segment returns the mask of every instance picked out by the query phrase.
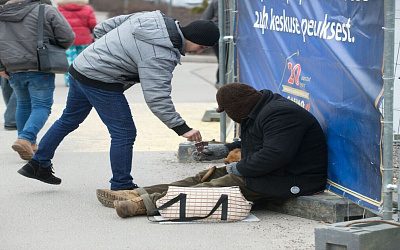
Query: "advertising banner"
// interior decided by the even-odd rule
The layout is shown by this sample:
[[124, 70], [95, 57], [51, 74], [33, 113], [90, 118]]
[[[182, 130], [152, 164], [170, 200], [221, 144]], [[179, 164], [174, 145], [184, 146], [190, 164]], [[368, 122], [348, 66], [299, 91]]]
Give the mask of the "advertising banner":
[[242, 0], [238, 1], [237, 35], [237, 62], [240, 81], [259, 89], [269, 89], [282, 95], [314, 114], [318, 119], [326, 134], [329, 150], [329, 168], [327, 189], [347, 198], [362, 206], [377, 212], [381, 205], [381, 187], [382, 183], [381, 168], [381, 117], [380, 108], [383, 89], [382, 71], [383, 53], [383, 1], [359, 0], [258, 0], [246, 1]]

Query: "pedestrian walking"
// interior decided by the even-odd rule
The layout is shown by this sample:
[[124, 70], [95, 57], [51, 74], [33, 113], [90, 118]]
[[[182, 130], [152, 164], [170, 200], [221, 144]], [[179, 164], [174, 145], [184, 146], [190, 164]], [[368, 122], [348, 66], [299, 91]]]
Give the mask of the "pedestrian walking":
[[177, 21], [159, 11], [151, 11], [119, 16], [107, 20], [97, 25], [94, 30], [96, 41], [83, 51], [74, 61], [69, 69], [70, 77], [70, 86], [66, 106], [61, 117], [53, 124], [40, 141], [39, 148], [33, 159], [20, 169], [19, 173], [27, 177], [36, 179], [49, 184], [60, 184], [62, 180], [51, 173], [52, 165], [51, 161], [58, 146], [67, 135], [76, 129], [86, 118], [93, 107], [96, 111], [107, 128], [111, 137], [110, 162], [113, 176], [110, 181], [112, 190], [120, 190], [133, 189], [137, 187], [131, 175], [133, 147], [136, 136], [136, 128], [129, 105], [123, 92], [136, 83], [140, 82], [145, 100], [150, 109], [164, 124], [178, 135], [193, 141], [201, 141], [201, 132], [189, 127], [181, 116], [176, 111], [171, 98], [173, 71], [185, 53], [197, 53], [215, 44], [219, 38], [219, 31], [214, 22], [202, 20], [195, 21], [182, 28]]
[[[204, 12], [203, 13], [201, 18], [204, 20], [210, 20], [218, 24], [218, 0], [212, 0], [208, 5]], [[213, 47], [212, 45], [212, 49], [217, 58], [218, 64], [219, 62], [219, 43], [216, 43]], [[219, 74], [219, 69], [218, 67], [216, 74], [216, 80], [215, 87], [218, 89], [220, 87]]]
[[4, 101], [6, 105], [6, 109], [4, 113], [4, 129], [9, 130], [17, 130], [15, 115], [16, 115], [16, 107], [17, 103], [15, 94], [9, 83], [9, 81], [5, 78], [0, 78], [1, 84], [1, 88]]
[[[53, 94], [55, 86], [55, 74], [50, 72], [42, 72], [38, 70], [37, 47], [37, 25], [39, 6], [42, 2], [38, 0], [9, 0], [4, 5], [0, 5], [0, 37], [2, 38], [0, 42], [0, 77], [8, 78], [10, 85], [13, 89], [17, 100], [16, 117], [16, 121], [18, 132], [18, 138], [11, 147], [25, 160], [30, 160], [36, 147], [37, 135], [44, 125], [47, 120], [50, 113], [53, 102]], [[74, 38], [74, 34], [69, 24], [56, 8], [45, 3], [44, 39], [49, 41], [54, 44], [67, 49], [73, 42]]]
[[[4, 129], [9, 130], [17, 130], [15, 117], [16, 109], [16, 98], [10, 85], [7, 79], [5, 78], [0, 77], [0, 82], [3, 98], [6, 105], [6, 109], [4, 115]], [[5, 4], [8, 0], [0, 0], [0, 5], [1, 5]]]

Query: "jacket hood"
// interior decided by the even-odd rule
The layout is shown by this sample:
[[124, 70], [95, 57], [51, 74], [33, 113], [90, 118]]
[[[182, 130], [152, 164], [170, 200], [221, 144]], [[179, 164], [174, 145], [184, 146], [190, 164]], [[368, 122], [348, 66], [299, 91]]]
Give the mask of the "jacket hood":
[[[164, 20], [164, 16], [159, 10], [152, 12], [147, 13], [155, 13], [157, 15], [151, 14], [150, 18], [144, 14], [138, 13], [138, 15], [143, 15], [143, 18], [139, 16], [137, 20], [144, 20], [136, 22], [134, 29], [133, 34], [135, 38], [150, 44], [170, 48], [174, 47], [179, 50], [183, 50], [183, 35], [180, 30], [177, 23], [167, 16]], [[159, 24], [163, 19], [165, 26], [160, 29]], [[152, 20], [155, 18], [159, 18], [158, 22], [150, 21], [152, 22], [146, 20]], [[168, 39], [159, 39], [162, 37]], [[159, 35], [161, 31], [163, 34]]]
[[74, 11], [78, 11], [84, 8], [87, 5], [74, 3], [69, 3], [67, 4], [59, 4], [59, 6], [58, 6], [60, 10]]
[[19, 22], [23, 20], [27, 14], [31, 12], [35, 7], [39, 5], [39, 2], [30, 0], [25, 0], [27, 1], [23, 1], [10, 4], [1, 5], [0, 8], [0, 21], [9, 22]]

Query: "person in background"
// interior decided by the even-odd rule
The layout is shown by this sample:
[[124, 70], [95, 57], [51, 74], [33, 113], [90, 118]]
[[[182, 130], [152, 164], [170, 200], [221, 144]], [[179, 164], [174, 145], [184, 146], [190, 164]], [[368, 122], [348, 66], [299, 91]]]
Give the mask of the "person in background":
[[[5, 78], [0, 77], [0, 82], [3, 98], [6, 105], [6, 109], [4, 115], [4, 129], [9, 130], [17, 130], [15, 117], [16, 111], [16, 96], [7, 79]], [[1, 5], [5, 4], [8, 0], [0, 0], [0, 5]]]
[[[71, 26], [75, 35], [75, 40], [73, 45], [66, 51], [67, 58], [70, 65], [76, 57], [89, 45], [93, 42], [93, 30], [96, 25], [96, 19], [93, 8], [89, 5], [88, 0], [58, 0], [58, 9], [64, 16], [67, 20]], [[65, 79], [65, 85], [69, 87], [69, 75], [67, 72], [64, 77]]]
[[[241, 160], [218, 168], [214, 167], [182, 180], [168, 184], [161, 184], [128, 191], [116, 191], [104, 189], [98, 189], [96, 193], [98, 199], [104, 206], [115, 207], [117, 214], [123, 218], [139, 215], [153, 215], [157, 214], [156, 201], [165, 195], [169, 186], [194, 187], [222, 187], [239, 186], [244, 197], [250, 201], [256, 201], [261, 199], [272, 200], [281, 200], [304, 195], [310, 195], [324, 190], [327, 179], [327, 147], [325, 135], [317, 119], [309, 112], [293, 102], [276, 93], [266, 90], [259, 91], [248, 85], [241, 83], [233, 83], [222, 86], [217, 92], [216, 97], [218, 105], [218, 112], [224, 112], [236, 122], [241, 124], [241, 141], [225, 145], [221, 144], [207, 150], [220, 154], [241, 146]], [[201, 158], [203, 152], [195, 152]]]
[[198, 53], [215, 44], [219, 38], [219, 31], [217, 26], [211, 21], [200, 20], [194, 21], [186, 26], [181, 27], [177, 21], [159, 11], [149, 11], [114, 17], [98, 24], [94, 30], [96, 40], [77, 57], [69, 68], [70, 84], [66, 106], [61, 117], [57, 120], [45, 134], [40, 142], [38, 150], [32, 159], [18, 171], [21, 175], [54, 185], [60, 184], [62, 180], [50, 172], [52, 165], [51, 161], [59, 144], [70, 133], [79, 127], [93, 107], [108, 130], [111, 138], [110, 155], [110, 162], [112, 173], [112, 177], [110, 181], [112, 190], [122, 190], [138, 188], [131, 175], [133, 147], [136, 137], [136, 128], [129, 105], [123, 92], [136, 83], [140, 82], [145, 101], [150, 109], [164, 124], [178, 135], [193, 141], [201, 141], [200, 131], [189, 127], [185, 121], [175, 109], [171, 96], [173, 71], [180, 62], [181, 56], [191, 52]]
[[[201, 17], [201, 19], [206, 20], [210, 20], [216, 23], [217, 26], [218, 24], [218, 0], [212, 0], [208, 5]], [[212, 48], [217, 58], [218, 63], [219, 61], [219, 43], [216, 43]], [[218, 89], [220, 87], [219, 80], [219, 69], [218, 67], [216, 74], [216, 80], [215, 87]]]
[[[12, 149], [17, 152], [22, 159], [26, 160], [30, 160], [36, 148], [37, 135], [44, 125], [49, 116], [53, 102], [53, 94], [55, 86], [55, 73], [43, 72], [38, 71], [37, 48], [37, 29], [38, 11], [41, 1], [37, 0], [9, 0], [4, 5], [0, 5], [0, 77], [9, 79], [10, 86], [13, 88], [17, 100], [16, 117], [16, 121], [18, 132], [18, 139], [12, 144]], [[44, 39], [66, 49], [74, 42], [74, 34], [69, 24], [57, 9], [49, 4], [45, 4], [44, 33]]]
[[4, 129], [9, 130], [17, 130], [15, 115], [16, 115], [16, 107], [17, 103], [15, 94], [9, 83], [9, 82], [6, 78], [2, 78], [0, 79], [1, 83], [1, 87], [3, 98], [5, 102], [6, 106], [6, 109], [4, 115]]

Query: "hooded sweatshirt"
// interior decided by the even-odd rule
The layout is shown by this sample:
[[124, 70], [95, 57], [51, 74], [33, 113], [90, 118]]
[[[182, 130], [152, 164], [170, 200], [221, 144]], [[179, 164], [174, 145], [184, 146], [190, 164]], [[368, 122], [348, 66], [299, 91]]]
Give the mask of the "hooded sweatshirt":
[[171, 98], [171, 83], [173, 70], [180, 61], [180, 57], [183, 53], [184, 39], [178, 24], [170, 18], [166, 17], [159, 11], [151, 11], [119, 16], [107, 20], [97, 25], [94, 30], [94, 34], [97, 40], [86, 48], [74, 61], [69, 71], [74, 78], [83, 84], [110, 91], [123, 91], [135, 83], [140, 81], [146, 103], [152, 112], [167, 126], [175, 131], [179, 136], [191, 130], [176, 111]]
[[[35, 0], [22, 0], [14, 3], [2, 5], [0, 7], [0, 71], [14, 72], [25, 71], [38, 71], [37, 52], [37, 25], [38, 19], [39, 1]], [[58, 11], [55, 7], [45, 4], [44, 32], [44, 39], [52, 44], [57, 45], [63, 48], [68, 48], [74, 42], [74, 34], [70, 26], [63, 16]]]

